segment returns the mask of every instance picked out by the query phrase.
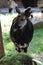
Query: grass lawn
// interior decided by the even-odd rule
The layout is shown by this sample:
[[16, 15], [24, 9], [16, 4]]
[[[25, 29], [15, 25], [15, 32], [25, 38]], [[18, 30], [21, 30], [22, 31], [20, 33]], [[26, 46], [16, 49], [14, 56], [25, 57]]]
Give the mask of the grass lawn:
[[[16, 49], [15, 51], [15, 47], [13, 43], [10, 38], [10, 29], [13, 18], [17, 16], [17, 14], [9, 15], [11, 14], [7, 15], [0, 15], [1, 22], [3, 22], [2, 27], [3, 40], [5, 52], [6, 58], [9, 54], [9, 56], [15, 54], [13, 55], [17, 54]], [[32, 41], [30, 42], [30, 46], [29, 44], [27, 55], [28, 54], [40, 53], [43, 52], [43, 27], [39, 26], [39, 27], [34, 28], [34, 33]], [[9, 64], [4, 64], [7, 65]], [[11, 62], [13, 63], [13, 61]], [[18, 62], [19, 62], [18, 60], [17, 64]], [[3, 18], [3, 19], [2, 20], [2, 18]], [[13, 65], [14, 65], [15, 64], [13, 64]], [[18, 64], [18, 65], [19, 65], [20, 64]]]

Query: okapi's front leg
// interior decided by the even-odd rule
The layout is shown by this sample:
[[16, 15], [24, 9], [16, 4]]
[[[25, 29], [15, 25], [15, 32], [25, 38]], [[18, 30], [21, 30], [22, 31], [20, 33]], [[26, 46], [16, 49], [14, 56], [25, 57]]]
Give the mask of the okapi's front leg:
[[21, 50], [18, 44], [15, 42], [15, 49], [19, 52], [21, 52]]
[[16, 43], [14, 38], [12, 36], [11, 38], [14, 43], [15, 47], [15, 48], [18, 52], [19, 47], [18, 49], [18, 44]]
[[21, 48], [19, 49], [23, 49], [21, 50], [26, 53], [27, 52], [28, 44], [25, 43], [19, 47]]

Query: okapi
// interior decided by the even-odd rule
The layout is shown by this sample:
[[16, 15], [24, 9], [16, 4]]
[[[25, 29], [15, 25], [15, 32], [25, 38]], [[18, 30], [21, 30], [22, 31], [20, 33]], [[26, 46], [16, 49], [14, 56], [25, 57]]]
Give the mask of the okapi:
[[29, 7], [26, 9], [25, 10], [23, 13], [17, 12], [19, 13], [17, 17], [13, 19], [13, 20], [10, 31], [10, 35], [11, 39], [14, 43], [17, 51], [20, 52], [22, 51], [27, 52], [27, 47], [28, 49], [29, 44], [33, 37], [33, 34], [34, 30], [32, 22], [29, 20], [29, 16], [30, 18], [32, 11], [31, 13], [31, 8]]

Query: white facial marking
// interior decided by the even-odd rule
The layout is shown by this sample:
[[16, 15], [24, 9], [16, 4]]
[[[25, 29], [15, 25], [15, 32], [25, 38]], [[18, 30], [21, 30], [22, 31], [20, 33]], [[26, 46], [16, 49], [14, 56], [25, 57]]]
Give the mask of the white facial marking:
[[20, 21], [19, 24], [21, 30], [25, 25], [26, 25], [27, 21], [25, 18], [25, 16], [21, 17], [22, 18], [18, 21]]

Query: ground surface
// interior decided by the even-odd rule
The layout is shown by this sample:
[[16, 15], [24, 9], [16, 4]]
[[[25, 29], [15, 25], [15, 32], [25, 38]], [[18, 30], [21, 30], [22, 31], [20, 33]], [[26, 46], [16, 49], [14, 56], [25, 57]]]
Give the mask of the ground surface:
[[[31, 56], [23, 53], [19, 54], [21, 53], [19, 53], [15, 55], [11, 55], [3, 57], [0, 61], [0, 65], [31, 65], [29, 63], [31, 59], [32, 59], [34, 58], [30, 57]], [[36, 64], [41, 65], [39, 63]]]
[[29, 61], [31, 58], [31, 57], [27, 55], [22, 53], [22, 54], [10, 55], [6, 57], [3, 57], [0, 61], [0, 65], [29, 65]]

